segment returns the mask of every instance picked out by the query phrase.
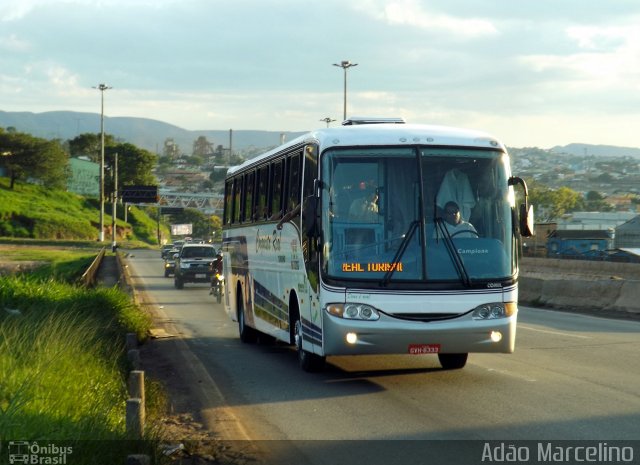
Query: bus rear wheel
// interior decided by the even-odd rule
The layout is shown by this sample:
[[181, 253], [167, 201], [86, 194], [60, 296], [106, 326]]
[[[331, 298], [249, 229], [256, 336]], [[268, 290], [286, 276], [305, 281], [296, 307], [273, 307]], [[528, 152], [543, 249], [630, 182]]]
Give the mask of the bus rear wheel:
[[302, 325], [299, 318], [295, 320], [294, 339], [300, 367], [307, 372], [315, 372], [322, 371], [325, 365], [325, 357], [314, 354], [303, 349], [302, 344], [303, 338]]
[[438, 356], [440, 362], [443, 368], [447, 370], [454, 369], [459, 369], [463, 368], [466, 364], [468, 357], [468, 353], [460, 353], [456, 354], [448, 353], [439, 353]]

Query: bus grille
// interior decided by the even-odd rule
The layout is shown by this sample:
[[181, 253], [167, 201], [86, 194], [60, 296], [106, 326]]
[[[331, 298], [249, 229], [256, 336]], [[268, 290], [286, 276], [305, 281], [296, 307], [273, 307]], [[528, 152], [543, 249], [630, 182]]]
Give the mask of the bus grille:
[[417, 313], [394, 313], [389, 315], [403, 320], [418, 321], [427, 322], [444, 320], [456, 318], [462, 315], [457, 313], [423, 313], [425, 314]]

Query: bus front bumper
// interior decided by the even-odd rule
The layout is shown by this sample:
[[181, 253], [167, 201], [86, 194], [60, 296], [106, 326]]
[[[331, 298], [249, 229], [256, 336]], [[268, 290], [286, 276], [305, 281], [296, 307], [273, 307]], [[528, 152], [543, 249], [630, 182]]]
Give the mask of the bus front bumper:
[[515, 346], [517, 312], [510, 317], [487, 320], [475, 320], [469, 314], [453, 319], [427, 322], [402, 320], [383, 314], [378, 321], [367, 321], [344, 319], [323, 312], [323, 325], [324, 355], [404, 354], [453, 353], [513, 353]]

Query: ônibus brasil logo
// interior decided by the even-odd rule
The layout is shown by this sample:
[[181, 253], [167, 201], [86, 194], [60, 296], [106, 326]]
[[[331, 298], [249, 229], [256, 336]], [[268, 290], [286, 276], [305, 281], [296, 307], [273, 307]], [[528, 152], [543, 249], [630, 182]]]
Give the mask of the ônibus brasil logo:
[[10, 464], [53, 465], [63, 465], [67, 464], [67, 456], [73, 454], [73, 448], [70, 446], [60, 446], [53, 444], [40, 445], [36, 442], [22, 441], [9, 441], [7, 446], [7, 451]]

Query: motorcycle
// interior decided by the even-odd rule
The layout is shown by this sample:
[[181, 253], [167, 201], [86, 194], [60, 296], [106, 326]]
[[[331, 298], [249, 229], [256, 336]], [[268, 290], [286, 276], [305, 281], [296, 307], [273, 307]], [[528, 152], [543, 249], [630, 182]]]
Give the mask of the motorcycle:
[[215, 296], [217, 303], [221, 303], [224, 287], [224, 277], [222, 271], [222, 255], [218, 254], [215, 261], [212, 264], [212, 270], [211, 287], [210, 294]]
[[224, 276], [220, 273], [215, 273], [212, 278], [210, 294], [214, 295], [217, 303], [221, 303], [224, 287]]

